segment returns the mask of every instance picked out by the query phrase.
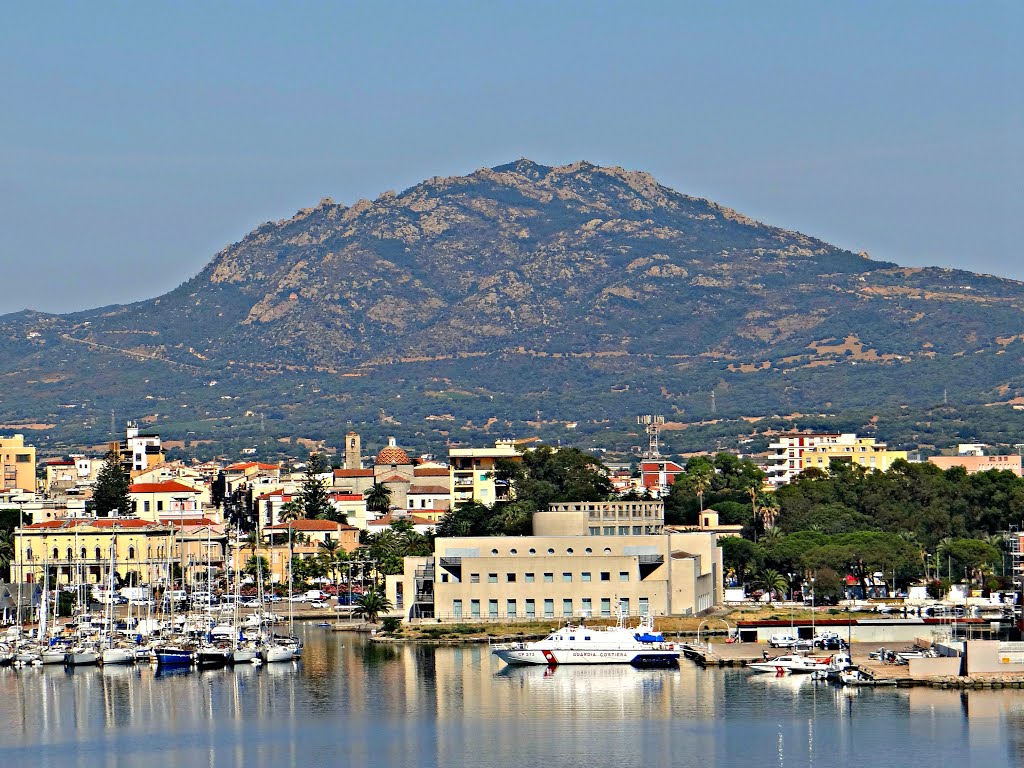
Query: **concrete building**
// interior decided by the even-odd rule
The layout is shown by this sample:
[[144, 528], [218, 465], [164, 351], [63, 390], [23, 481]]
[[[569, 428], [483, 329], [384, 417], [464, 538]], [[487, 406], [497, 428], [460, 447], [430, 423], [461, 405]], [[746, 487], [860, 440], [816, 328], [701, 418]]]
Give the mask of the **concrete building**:
[[160, 436], [156, 434], [142, 434], [136, 421], [128, 421], [126, 429], [126, 438], [122, 441], [109, 443], [109, 449], [131, 475], [158, 464], [164, 463], [165, 459]]
[[449, 468], [451, 503], [456, 504], [473, 501], [488, 505], [509, 499], [511, 492], [508, 484], [495, 478], [495, 468], [498, 461], [502, 459], [521, 462], [522, 458], [513, 440], [497, 440], [492, 448], [450, 448], [449, 453]]
[[[644, 504], [661, 507], [658, 502], [621, 502], [636, 507], [615, 509], [615, 534], [591, 533], [592, 528], [605, 529], [603, 522], [612, 520], [610, 507], [589, 508], [585, 505], [552, 505], [533, 525], [545, 534], [526, 537], [489, 537], [437, 538], [433, 556], [405, 558], [404, 574], [387, 578], [388, 597], [410, 619], [484, 620], [547, 619], [587, 616], [640, 615], [691, 615], [709, 609], [722, 600], [722, 556], [715, 533], [663, 533], [663, 515], [646, 517]], [[634, 524], [659, 532], [633, 535]], [[628, 521], [629, 534], [619, 534], [619, 520]]]
[[548, 510], [533, 514], [533, 530], [535, 536], [617, 536], [662, 534], [664, 529], [664, 502], [655, 500], [641, 501], [575, 502], [550, 504]]
[[766, 468], [766, 482], [775, 487], [789, 483], [806, 469], [815, 468], [827, 471], [833, 462], [844, 461], [859, 465], [869, 470], [885, 471], [898, 459], [907, 460], [906, 451], [890, 451], [886, 444], [876, 442], [874, 438], [864, 438], [852, 433], [822, 433], [794, 432], [780, 435], [769, 446], [770, 453]]
[[96, 478], [103, 463], [102, 459], [75, 454], [63, 459], [52, 459], [45, 462], [46, 475], [44, 493], [50, 496], [71, 492], [80, 493], [90, 488], [95, 482]]
[[[270, 568], [269, 577], [272, 583], [288, 584], [288, 564], [290, 555], [303, 559], [313, 558], [325, 551], [321, 545], [330, 541], [337, 541], [339, 549], [351, 554], [358, 546], [358, 529], [350, 525], [315, 519], [299, 519], [265, 528], [263, 533], [266, 545], [257, 553], [245, 542], [236, 549], [235, 561], [243, 568], [254, 553], [266, 558]], [[291, 533], [291, 542], [289, 546], [289, 529]]]
[[968, 474], [972, 474], [994, 470], [999, 471], [1010, 471], [1018, 477], [1022, 476], [1022, 459], [1020, 455], [991, 456], [972, 454], [962, 454], [955, 456], [937, 456], [929, 457], [928, 461], [942, 469], [946, 470], [956, 467], [963, 467]]
[[37, 488], [36, 475], [36, 448], [25, 443], [23, 434], [16, 434], [10, 437], [0, 437], [0, 477], [2, 477], [2, 490], [10, 490], [17, 489], [27, 493], [34, 494]]

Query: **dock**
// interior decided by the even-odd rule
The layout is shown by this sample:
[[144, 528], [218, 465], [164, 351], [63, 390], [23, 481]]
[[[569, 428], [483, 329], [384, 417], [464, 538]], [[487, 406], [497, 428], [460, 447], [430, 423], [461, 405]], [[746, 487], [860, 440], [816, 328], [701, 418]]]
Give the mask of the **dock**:
[[[949, 689], [1024, 689], [1024, 672], [1013, 674], [982, 674], [958, 676], [936, 676], [923, 679], [911, 679], [909, 665], [885, 663], [877, 659], [871, 659], [869, 655], [879, 649], [879, 643], [854, 643], [850, 650], [851, 660], [866, 677], [883, 685], [902, 687], [922, 686]], [[787, 653], [786, 649], [775, 649], [764, 643], [740, 643], [730, 644], [722, 642], [700, 643], [691, 642], [682, 644], [682, 655], [702, 667], [743, 667], [752, 661], [761, 661], [766, 650], [772, 656]], [[827, 656], [834, 652], [817, 650], [810, 655]]]

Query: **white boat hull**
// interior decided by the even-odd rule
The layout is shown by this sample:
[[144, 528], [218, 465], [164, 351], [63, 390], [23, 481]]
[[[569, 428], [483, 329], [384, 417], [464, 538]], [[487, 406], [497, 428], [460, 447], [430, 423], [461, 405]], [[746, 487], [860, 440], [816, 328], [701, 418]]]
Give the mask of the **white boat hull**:
[[41, 655], [41, 662], [45, 665], [49, 665], [64, 664], [66, 660], [66, 653], [63, 651], [44, 651]]
[[592, 665], [601, 664], [628, 664], [652, 666], [664, 666], [678, 662], [679, 654], [676, 650], [642, 649], [616, 650], [612, 649], [592, 650], [548, 649], [524, 648], [522, 649], [494, 649], [493, 654], [510, 665], [543, 665], [550, 666], [562, 664]]
[[94, 651], [82, 651], [80, 652], [69, 652], [65, 658], [65, 663], [70, 666], [85, 666], [97, 664], [101, 655]]
[[237, 664], [240, 663], [249, 663], [259, 655], [255, 649], [247, 649], [239, 648], [233, 651], [233, 662]]
[[108, 648], [103, 650], [100, 661], [104, 665], [122, 665], [134, 663], [136, 659], [134, 651], [129, 649], [117, 648]]
[[293, 660], [293, 648], [289, 646], [271, 646], [261, 651], [261, 656], [266, 663], [273, 663], [289, 661]]

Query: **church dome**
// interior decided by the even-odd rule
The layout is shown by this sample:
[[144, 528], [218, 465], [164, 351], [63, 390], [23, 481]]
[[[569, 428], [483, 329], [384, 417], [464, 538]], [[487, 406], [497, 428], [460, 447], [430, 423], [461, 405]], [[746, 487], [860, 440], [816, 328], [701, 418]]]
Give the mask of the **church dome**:
[[407, 453], [396, 445], [395, 438], [389, 437], [388, 445], [379, 452], [375, 460], [375, 465], [410, 465], [413, 463]]

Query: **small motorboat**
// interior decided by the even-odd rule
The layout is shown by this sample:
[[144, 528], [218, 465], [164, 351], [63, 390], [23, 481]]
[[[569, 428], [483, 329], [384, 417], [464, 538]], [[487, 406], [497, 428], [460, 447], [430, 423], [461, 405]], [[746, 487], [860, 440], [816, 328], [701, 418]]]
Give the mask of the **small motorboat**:
[[821, 659], [794, 654], [791, 655], [784, 655], [753, 662], [748, 662], [747, 667], [755, 672], [764, 673], [773, 673], [777, 675], [794, 674], [809, 674], [817, 672], [828, 672], [828, 661]]

